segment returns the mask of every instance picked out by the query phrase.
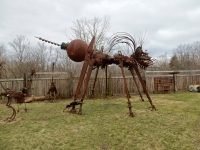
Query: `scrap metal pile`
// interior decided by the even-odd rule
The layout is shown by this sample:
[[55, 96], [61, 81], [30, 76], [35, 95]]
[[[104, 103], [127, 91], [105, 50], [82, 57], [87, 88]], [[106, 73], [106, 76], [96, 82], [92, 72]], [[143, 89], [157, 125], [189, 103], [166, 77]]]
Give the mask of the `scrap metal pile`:
[[[124, 33], [116, 33], [109, 39], [110, 51], [114, 46], [118, 44], [123, 43], [127, 44], [132, 50], [132, 54], [129, 56], [124, 56], [120, 50], [113, 57], [103, 52], [103, 49], [99, 50], [94, 49], [95, 37], [93, 37], [89, 45], [83, 41], [78, 39], [74, 40], [69, 43], [65, 43], [59, 44], [49, 41], [39, 37], [35, 37], [41, 40], [61, 47], [61, 49], [66, 50], [68, 55], [70, 59], [76, 62], [83, 62], [83, 64], [79, 79], [74, 97], [74, 101], [65, 107], [71, 110], [70, 112], [82, 114], [82, 107], [90, 79], [92, 71], [96, 69], [95, 81], [98, 75], [98, 71], [99, 67], [105, 68], [106, 72], [106, 80], [107, 78], [107, 66], [114, 64], [119, 66], [123, 77], [129, 111], [129, 116], [133, 117], [132, 107], [131, 105], [130, 96], [128, 88], [124, 71], [124, 68], [127, 68], [131, 73], [135, 82], [134, 71], [138, 77], [141, 84], [151, 106], [151, 110], [156, 110], [156, 109], [152, 102], [140, 73], [139, 68], [145, 69], [149, 66], [153, 64], [154, 59], [151, 58], [147, 53], [142, 50], [142, 45], [136, 46], [135, 41], [130, 34]], [[79, 101], [77, 101], [79, 94], [81, 97]], [[76, 111], [76, 106], [79, 105], [78, 111]], [[83, 90], [81, 94], [80, 92], [80, 91], [83, 86]], [[84, 81], [84, 87], [83, 85]], [[106, 84], [107, 86], [107, 81]]]

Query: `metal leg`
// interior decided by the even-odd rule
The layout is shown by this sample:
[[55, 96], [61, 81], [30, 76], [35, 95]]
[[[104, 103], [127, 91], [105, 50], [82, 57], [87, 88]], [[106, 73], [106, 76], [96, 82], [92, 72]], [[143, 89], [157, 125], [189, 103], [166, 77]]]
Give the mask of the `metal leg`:
[[80, 89], [82, 86], [83, 81], [88, 67], [90, 59], [90, 53], [92, 52], [94, 43], [95, 41], [95, 37], [93, 37], [88, 47], [87, 53], [85, 55], [84, 63], [83, 65], [79, 79], [79, 80], [75, 94], [74, 99], [75, 102], [76, 100], [77, 99], [80, 92]]
[[[83, 66], [81, 72], [78, 83], [74, 97], [74, 101], [75, 103], [77, 99], [80, 92], [80, 90], [82, 86], [86, 72], [88, 70], [88, 67], [89, 63], [91, 67], [91, 65], [90, 56], [93, 51], [94, 41], [95, 43], [95, 37], [93, 37], [88, 47], [87, 52], [86, 52]], [[82, 112], [82, 104], [80, 103], [79, 113], [81, 114]], [[73, 107], [71, 111], [75, 111], [75, 107]], [[82, 97], [81, 102], [83, 101], [84, 97], [83, 95]], [[92, 72], [93, 66], [92, 64], [92, 68], [89, 69], [89, 70], [91, 69]], [[94, 61], [93, 59], [93, 65], [94, 63], [95, 59]], [[86, 73], [89, 74], [89, 71]], [[84, 95], [86, 94], [82, 94]]]
[[7, 121], [9, 122], [13, 121], [15, 119], [16, 115], [16, 110], [11, 106], [8, 107], [11, 108], [12, 108], [13, 112], [13, 113], [9, 120]]
[[17, 104], [18, 108], [17, 112], [19, 112], [19, 104]]
[[120, 61], [120, 66], [122, 73], [124, 81], [125, 88], [128, 102], [127, 101], [129, 110], [129, 115], [130, 117], [134, 117], [132, 110], [132, 108], [131, 103], [129, 97], [130, 99], [130, 96], [127, 84], [125, 77], [123, 65], [123, 63], [124, 62]]
[[24, 101], [25, 107], [24, 111], [25, 109], [25, 112], [27, 112], [26, 103]]
[[106, 64], [105, 69], [105, 74], [106, 82], [106, 86], [105, 91], [106, 89], [105, 96], [106, 98], [108, 95], [108, 87], [107, 82], [108, 84], [107, 77], [107, 70], [108, 66]]
[[84, 80], [84, 79], [88, 66], [89, 62], [86, 60], [85, 60], [83, 65], [81, 73], [79, 79], [75, 94], [74, 99], [75, 102], [76, 100], [77, 99], [80, 92], [81, 86], [82, 88], [82, 84]]
[[12, 116], [8, 118], [4, 121], [6, 121], [10, 122], [14, 120], [16, 116], [16, 109], [15, 111], [14, 107], [11, 106], [11, 102], [12, 98], [10, 97], [8, 97], [8, 101], [6, 105], [7, 107], [12, 109], [13, 111], [12, 115], [10, 115]]
[[80, 114], [82, 114], [82, 109], [83, 101], [85, 97], [87, 90], [87, 89], [89, 82], [93, 67], [95, 60], [96, 59], [91, 59], [90, 62], [89, 67], [87, 71], [87, 75], [85, 81], [84, 89], [82, 95], [80, 105], [78, 114], [82, 115]]
[[96, 82], [99, 69], [99, 67], [98, 65], [95, 75], [95, 77], [92, 89], [92, 92], [90, 97], [94, 97], [94, 91]]
[[137, 75], [139, 79], [145, 93], [147, 97], [149, 102], [150, 102], [151, 108], [151, 110], [156, 110], [155, 106], [154, 106], [150, 97], [147, 90], [145, 85], [143, 81], [139, 71], [138, 66], [135, 65], [134, 68]]
[[142, 101], [144, 101], [144, 100], [141, 93], [139, 89], [139, 87], [136, 81], [136, 79], [134, 75], [134, 71], [133, 68], [129, 68], [130, 71], [133, 77], [133, 79], [137, 88], [137, 89]]

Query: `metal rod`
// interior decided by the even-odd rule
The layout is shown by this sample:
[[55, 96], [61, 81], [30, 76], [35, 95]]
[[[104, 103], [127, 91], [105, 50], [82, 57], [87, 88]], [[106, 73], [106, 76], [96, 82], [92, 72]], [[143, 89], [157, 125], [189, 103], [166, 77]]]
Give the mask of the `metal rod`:
[[36, 38], [37, 38], [42, 41], [52, 44], [58, 46], [62, 46], [60, 44], [47, 40], [40, 37], [33, 36]]

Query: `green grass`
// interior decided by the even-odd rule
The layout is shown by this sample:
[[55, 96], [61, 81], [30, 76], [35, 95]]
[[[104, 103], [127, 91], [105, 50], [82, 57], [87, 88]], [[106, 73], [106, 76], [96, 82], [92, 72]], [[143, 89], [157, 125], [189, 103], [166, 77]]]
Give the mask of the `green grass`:
[[[70, 114], [62, 111], [67, 103], [68, 104], [73, 100], [61, 101], [54, 103], [36, 102], [27, 104], [28, 112], [19, 112], [16, 117], [15, 121], [10, 123], [2, 121], [11, 115], [12, 111], [3, 104], [0, 104], [0, 150], [9, 150], [13, 149], [22, 150], [32, 149], [37, 150], [80, 150], [162, 150], [191, 150], [200, 149], [200, 93], [178, 93], [176, 94], [160, 94], [150, 95], [158, 111], [151, 111], [147, 108], [150, 106], [145, 98], [146, 102], [141, 102], [139, 96], [132, 96], [131, 100], [132, 104], [132, 109], [135, 116], [132, 118], [128, 116], [127, 100], [123, 97], [119, 98], [114, 98], [94, 100], [85, 100], [83, 107], [83, 115]], [[16, 103], [11, 105], [17, 108]], [[21, 104], [20, 109], [25, 108]]]

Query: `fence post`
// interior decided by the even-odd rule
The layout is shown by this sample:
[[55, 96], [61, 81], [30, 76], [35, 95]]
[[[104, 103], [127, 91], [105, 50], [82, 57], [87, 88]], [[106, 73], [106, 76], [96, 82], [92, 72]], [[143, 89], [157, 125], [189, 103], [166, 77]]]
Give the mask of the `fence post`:
[[27, 87], [27, 75], [28, 74], [24, 73], [23, 82], [23, 87]]
[[113, 91], [111, 90], [113, 90], [112, 86], [112, 82], [111, 73], [109, 73], [108, 86], [108, 95], [111, 96], [113, 95]]

